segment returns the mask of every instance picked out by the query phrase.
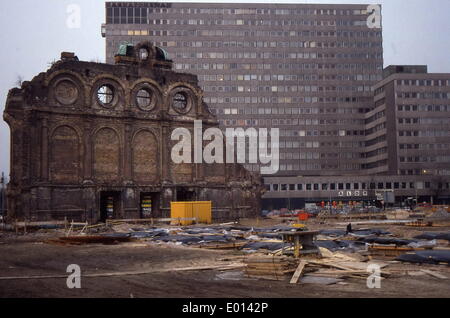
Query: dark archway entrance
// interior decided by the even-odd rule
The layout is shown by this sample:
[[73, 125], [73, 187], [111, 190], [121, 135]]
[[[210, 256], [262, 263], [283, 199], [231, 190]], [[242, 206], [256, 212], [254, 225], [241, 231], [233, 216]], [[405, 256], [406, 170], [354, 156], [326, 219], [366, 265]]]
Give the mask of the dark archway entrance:
[[154, 192], [141, 192], [140, 197], [140, 218], [146, 218], [159, 217], [159, 207], [160, 193]]
[[121, 191], [101, 191], [100, 194], [100, 222], [104, 222], [108, 219], [118, 218], [120, 213], [121, 203]]
[[176, 198], [178, 202], [184, 202], [191, 201], [195, 201], [196, 198], [195, 191], [188, 188], [182, 187], [177, 187]]

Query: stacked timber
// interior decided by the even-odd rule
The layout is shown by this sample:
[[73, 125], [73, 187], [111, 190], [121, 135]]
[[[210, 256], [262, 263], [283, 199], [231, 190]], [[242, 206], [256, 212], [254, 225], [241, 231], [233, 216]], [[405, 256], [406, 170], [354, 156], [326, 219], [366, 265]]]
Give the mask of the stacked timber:
[[291, 274], [295, 271], [298, 265], [298, 261], [292, 258], [287, 257], [269, 256], [252, 256], [244, 259], [244, 263], [246, 264], [245, 273], [247, 276], [252, 277], [262, 278], [276, 280], [284, 280]]

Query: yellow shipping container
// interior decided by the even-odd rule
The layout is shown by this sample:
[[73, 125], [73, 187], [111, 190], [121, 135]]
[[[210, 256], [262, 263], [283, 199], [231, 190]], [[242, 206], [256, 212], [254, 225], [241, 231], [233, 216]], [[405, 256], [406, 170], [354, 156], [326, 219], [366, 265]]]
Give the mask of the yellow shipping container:
[[[191, 202], [171, 202], [171, 218], [196, 218], [198, 223], [204, 223], [208, 224], [212, 223], [212, 201], [193, 201]], [[179, 223], [182, 225], [190, 225], [194, 223], [194, 221], [186, 220], [181, 220]]]

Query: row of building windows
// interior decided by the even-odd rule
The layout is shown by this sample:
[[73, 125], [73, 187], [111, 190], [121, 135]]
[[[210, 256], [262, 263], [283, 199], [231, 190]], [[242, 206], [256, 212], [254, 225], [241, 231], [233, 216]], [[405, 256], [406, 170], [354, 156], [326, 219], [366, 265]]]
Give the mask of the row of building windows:
[[398, 134], [401, 137], [405, 136], [410, 137], [410, 136], [419, 137], [450, 137], [450, 130], [432, 130], [422, 131], [412, 130], [414, 131], [409, 130], [407, 131], [399, 131]]
[[399, 160], [400, 160], [401, 163], [450, 163], [450, 156], [439, 155], [437, 156], [410, 156], [406, 157], [400, 156]]
[[386, 140], [386, 134], [379, 136], [369, 140], [365, 142], [365, 146], [367, 147], [372, 146], [379, 143], [387, 141]]
[[[166, 47], [175, 47], [184, 48], [193, 47], [197, 48], [201, 47], [212, 48], [286, 48], [341, 48], [364, 49], [382, 48], [382, 42], [361, 42], [353, 41], [349, 42], [341, 41], [319, 42], [313, 41], [299, 41], [301, 42], [291, 41], [280, 42], [272, 41], [161, 41], [159, 45]], [[148, 34], [150, 35], [159, 36], [156, 34]]]
[[[318, 183], [284, 184], [268, 184], [270, 191], [322, 191], [345, 190], [378, 190], [409, 189], [430, 189], [432, 186], [432, 182], [425, 182], [419, 181], [417, 182], [392, 182], [354, 183]], [[450, 183], [437, 183], [436, 186], [440, 188], [450, 188]]]
[[[298, 126], [298, 119], [237, 119], [220, 119], [219, 122], [222, 126], [236, 126], [245, 127], [243, 126], [251, 127], [258, 126], [262, 127], [279, 126]], [[365, 134], [363, 130], [320, 130], [306, 131], [301, 130], [298, 134], [302, 137], [313, 136], [364, 136]], [[350, 124], [339, 124], [338, 125], [347, 126]]]
[[382, 123], [381, 123], [369, 129], [365, 130], [365, 135], [370, 135], [375, 133], [386, 128], [386, 123], [384, 122]]
[[107, 2], [107, 18], [111, 18], [113, 16], [142, 16], [142, 12], [156, 14], [203, 14], [232, 15], [296, 15], [317, 15], [340, 16], [367, 15], [367, 10], [363, 9], [344, 10], [328, 9], [276, 9], [236, 8], [182, 8], [174, 7], [169, 3], [141, 3], [133, 3], [133, 7], [123, 8], [114, 3], [108, 4]]
[[398, 80], [396, 81], [397, 85], [412, 86], [450, 86], [450, 79], [446, 80]]
[[[225, 119], [227, 120], [220, 119], [219, 122], [222, 126], [229, 126], [252, 127], [256, 126], [267, 127], [273, 126], [277, 127], [286, 125], [289, 126], [298, 126], [298, 119], [266, 119], [268, 120], [260, 119]], [[286, 136], [312, 137], [317, 136], [338, 136], [342, 137], [349, 136], [365, 136], [366, 132], [363, 130], [346, 130], [342, 129], [340, 130], [300, 130], [297, 132], [292, 132], [286, 133], [285, 137]], [[344, 126], [348, 127], [349, 123], [344, 123], [340, 124], [335, 124], [337, 125]], [[280, 132], [280, 136], [283, 136], [284, 130]]]
[[[296, 85], [282, 86], [226, 86], [219, 86], [203, 85], [202, 88], [204, 92], [237, 92], [241, 93], [258, 92], [269, 92], [273, 93], [280, 92], [344, 92], [371, 92], [372, 86], [368, 85], [350, 86], [330, 86], [326, 87], [320, 86], [300, 86]], [[293, 97], [287, 97], [288, 101], [285, 103], [295, 103], [301, 101], [301, 98], [296, 98], [296, 102]]]
[[[280, 160], [302, 160], [325, 159], [357, 159], [361, 158], [361, 153], [355, 153], [349, 152], [345, 152], [339, 153], [334, 152], [332, 153], [320, 153], [314, 152], [316, 153], [306, 152], [280, 152]], [[318, 148], [318, 144], [317, 146], [316, 148]]]
[[387, 160], [385, 159], [381, 160], [376, 160], [378, 161], [362, 164], [361, 166], [363, 170], [368, 170], [383, 167], [381, 168], [386, 168], [387, 166]]
[[450, 99], [450, 92], [446, 93], [447, 92], [426, 92], [422, 93], [416, 92], [398, 92], [397, 95], [398, 98], [404, 98], [425, 99]]
[[130, 16], [114, 16], [106, 20], [108, 24], [132, 24], [165, 25], [179, 25], [192, 26], [196, 25], [213, 26], [266, 26], [270, 27], [285, 26], [302, 26], [327, 27], [346, 26], [351, 27], [358, 26], [367, 27], [367, 20], [328, 20], [306, 19], [284, 20], [245, 19], [165, 19], [157, 18], [154, 16], [145, 16], [145, 12], [139, 14], [141, 15], [136, 17]]
[[270, 69], [300, 70], [335, 69], [342, 70], [382, 70], [382, 64], [372, 63], [338, 63], [334, 64], [308, 63], [271, 63], [273, 64], [265, 63], [175, 63], [174, 68], [177, 70], [272, 70]]
[[[232, 114], [247, 115], [253, 114], [254, 115], [266, 115], [275, 114], [279, 115], [316, 114], [322, 113], [335, 114], [351, 114], [362, 113], [364, 112], [357, 108], [330, 108], [328, 109], [312, 107], [287, 108], [283, 107], [273, 108], [249, 107], [246, 107], [244, 108], [227, 108], [230, 110], [228, 115]], [[332, 123], [344, 123], [339, 119], [332, 119], [322, 120], [314, 118], [288, 118], [289, 122], [294, 121], [294, 124], [307, 125], [324, 125]], [[225, 110], [221, 108], [217, 110], [212, 109], [213, 112], [220, 114], [225, 114]], [[364, 124], [363, 120], [355, 120], [353, 124]], [[347, 121], [348, 125], [351, 122]]]
[[[385, 86], [374, 89], [374, 95], [376, 96], [383, 93], [385, 91], [384, 87]], [[384, 99], [383, 100], [384, 102]]]
[[381, 79], [381, 75], [356, 74], [352, 75], [346, 74], [323, 75], [309, 74], [266, 74], [262, 75], [254, 74], [213, 74], [209, 75], [198, 75], [199, 81], [205, 82], [212, 81], [217, 81], [221, 82], [226, 81], [255, 81], [253, 80], [262, 81], [299, 81], [297, 82], [306, 81], [320, 81], [324, 80], [343, 81], [377, 81]]
[[[279, 171], [308, 171], [331, 170], [337, 170], [352, 171], [361, 169], [361, 165], [359, 164], [346, 163], [344, 164], [331, 163], [325, 164], [312, 163], [308, 164], [280, 164]], [[256, 172], [260, 171], [260, 166], [245, 165], [245, 168], [250, 171], [256, 171]]]
[[364, 121], [366, 125], [367, 124], [368, 124], [381, 118], [385, 118], [385, 111], [381, 111], [376, 113], [375, 114], [368, 118]]
[[[322, 142], [318, 142], [312, 141], [308, 142], [290, 141], [279, 141], [278, 145], [282, 144], [285, 149], [279, 153], [281, 157], [282, 153], [286, 157], [282, 159], [307, 159], [300, 157], [300, 153], [296, 150], [291, 150], [289, 149], [306, 148], [319, 148], [332, 147], [336, 149], [338, 148], [355, 148], [364, 146], [364, 142], [350, 141], [330, 142], [332, 141]], [[329, 153], [323, 151], [320, 155], [320, 158], [338, 158], [339, 154], [335, 152]], [[362, 155], [351, 155], [351, 158], [357, 158], [362, 157]], [[346, 149], [346, 152], [350, 152], [352, 150]]]
[[[234, 125], [243, 126], [265, 126], [281, 126], [285, 125], [290, 126], [307, 125], [306, 120], [294, 118], [295, 119], [284, 119], [278, 118], [276, 119], [227, 119], [225, 120], [221, 119], [220, 122], [226, 126]], [[345, 130], [337, 132], [329, 131], [330, 130], [324, 131], [315, 130], [313, 131], [305, 131], [304, 136], [320, 136], [318, 135], [326, 136], [338, 136], [364, 135], [364, 133], [354, 133], [351, 131], [345, 131]], [[345, 123], [345, 120], [336, 120], [337, 123], [334, 125], [359, 125], [358, 120], [347, 120]], [[299, 133], [300, 137], [304, 133]], [[330, 125], [328, 124], [322, 124], [325, 125]], [[299, 131], [303, 132], [303, 130]]]
[[398, 123], [401, 124], [420, 124], [439, 125], [446, 125], [444, 124], [450, 125], [450, 118], [398, 118]]
[[362, 155], [361, 157], [366, 158], [371, 158], [382, 154], [386, 154], [388, 151], [387, 152], [387, 147], [383, 147], [363, 154]]
[[[430, 173], [430, 171], [429, 170], [417, 169], [406, 169], [408, 170], [401, 169], [403, 170], [399, 170], [399, 174], [402, 175], [426, 175]], [[440, 169], [432, 171], [433, 174], [441, 176], [446, 176], [450, 175], [450, 170], [444, 169]]]
[[[146, 12], [145, 9], [140, 9], [136, 8], [137, 12], [128, 12], [123, 7], [120, 11], [116, 10], [112, 16], [107, 10], [106, 24], [139, 24], [162, 25], [184, 25], [227, 26], [235, 25], [238, 26], [268, 26], [272, 27], [283, 26], [289, 26], [293, 27], [298, 26], [319, 26], [324, 27], [347, 26], [360, 26], [367, 27], [367, 19], [363, 20], [356, 19], [336, 20], [320, 20], [311, 18], [303, 19], [298, 18], [290, 20], [269, 20], [255, 17], [244, 19], [245, 18], [231, 19], [215, 18], [205, 19], [203, 17], [188, 19], [165, 19], [166, 16], [159, 16]], [[130, 7], [128, 10], [132, 10]]]
[[[212, 48], [285, 48], [342, 48], [365, 49], [382, 48], [382, 41], [333, 41], [327, 42], [305, 41], [286, 41], [282, 42], [270, 41], [158, 41], [155, 38], [154, 43], [160, 46], [167, 47], [172, 47], [185, 48], [192, 47], [197, 48], [201, 47]], [[131, 35], [140, 36], [144, 35], [155, 36], [164, 36], [162, 31], [154, 31], [150, 30], [147, 34], [142, 34], [142, 31], [132, 31], [131, 32], [123, 35]], [[116, 46], [116, 42], [109, 42], [113, 45]]]
[[[204, 100], [206, 103], [219, 104], [225, 103], [238, 104], [276, 104], [307, 103], [305, 104], [314, 103], [359, 103], [364, 101], [355, 97], [326, 97], [328, 98], [307, 96], [301, 97], [248, 97], [205, 97]], [[365, 113], [371, 109], [366, 108], [352, 109], [339, 107], [341, 108], [331, 107], [333, 108], [316, 108], [317, 113], [357, 113]], [[303, 108], [300, 104], [297, 109], [301, 109]]]
[[190, 59], [234, 59], [285, 59], [341, 59], [345, 58], [350, 59], [382, 59], [382, 54], [375, 54], [363, 52], [361, 53], [336, 53], [325, 54], [314, 52], [292, 52], [290, 53], [282, 52], [214, 52], [175, 52], [175, 58]]
[[[297, 109], [293, 112], [291, 111], [295, 109], [285, 108], [243, 108], [225, 108], [221, 109], [217, 109], [217, 113], [225, 115], [252, 115], [254, 110], [258, 115], [280, 114], [284, 115], [297, 114], [307, 113], [309, 114], [312, 109], [308, 108], [302, 109], [303, 108]], [[307, 126], [314, 125], [312, 126], [321, 125], [363, 125], [365, 120], [359, 119], [346, 118], [344, 119], [328, 119], [306, 118], [294, 118], [292, 119], [286, 119], [293, 125]], [[278, 120], [277, 118], [272, 120]]]
[[358, 19], [332, 20], [331, 19], [323, 20], [319, 20], [316, 18], [300, 18], [296, 15], [295, 19], [287, 20], [270, 20], [256, 17], [246, 18], [245, 17], [225, 19], [222, 17], [212, 17], [209, 19], [204, 19], [204, 16], [188, 19], [163, 19], [167, 16], [157, 16], [152, 9], [142, 8], [107, 8], [106, 15], [106, 24], [141, 24], [164, 25], [205, 25], [209, 26], [214, 25], [232, 25], [265, 26], [340, 26], [367, 26], [367, 19], [362, 20]]
[[363, 31], [324, 31], [304, 30], [294, 31], [296, 30], [287, 31], [283, 30], [263, 31], [252, 31], [230, 30], [191, 30], [187, 31], [175, 30], [169, 30], [167, 34], [170, 36], [190, 36], [188, 35], [197, 36], [214, 36], [253, 37], [290, 37], [294, 36], [307, 37], [329, 37], [338, 38], [342, 37], [349, 38], [359, 37], [363, 38], [376, 37], [382, 37], [381, 32]]
[[145, 29], [135, 30], [137, 29], [129, 30], [107, 29], [105, 34], [108, 36], [132, 35], [133, 36], [146, 35], [163, 36], [176, 37], [174, 36], [186, 37], [190, 36], [201, 37], [209, 36], [220, 37], [278, 37], [276, 38], [285, 37], [315, 37], [313, 38], [322, 37], [329, 37], [338, 38], [342, 37], [347, 38], [362, 37], [360, 38], [381, 37], [381, 32], [361, 31], [316, 31], [312, 30], [294, 31], [285, 31], [281, 30], [277, 31], [253, 31], [231, 30], [217, 30], [212, 29], [206, 30], [153, 30]]
[[398, 105], [397, 107], [398, 111], [417, 111], [442, 112], [450, 112], [450, 105]]
[[417, 144], [407, 144], [401, 143], [400, 145], [399, 143], [399, 148], [403, 150], [404, 149], [412, 149], [431, 150], [445, 150], [450, 149], [450, 144], [446, 143], [437, 143]]

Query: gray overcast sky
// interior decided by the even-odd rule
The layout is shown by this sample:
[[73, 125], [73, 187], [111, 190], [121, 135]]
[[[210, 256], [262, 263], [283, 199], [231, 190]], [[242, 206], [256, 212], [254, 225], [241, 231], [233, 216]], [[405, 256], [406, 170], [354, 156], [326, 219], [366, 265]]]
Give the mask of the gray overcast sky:
[[[74, 51], [81, 60], [104, 60], [105, 50], [105, 42], [100, 33], [100, 27], [105, 19], [104, 0], [16, 0], [14, 1], [0, 1], [0, 16], [1, 42], [3, 46], [0, 50], [1, 75], [0, 80], [0, 111], [3, 112], [8, 90], [15, 86], [18, 76], [28, 80], [48, 68], [48, 63], [59, 58], [61, 51]], [[382, 4], [384, 51], [384, 66], [394, 64], [428, 64], [430, 72], [450, 73], [450, 0], [367, 0], [355, 1], [351, 0], [271, 1], [231, 1], [211, 0], [207, 1], [166, 1], [170, 2], [204, 2], [307, 3], [368, 3]], [[9, 130], [6, 122], [0, 121], [0, 170], [9, 173]], [[78, 4], [81, 10], [81, 27], [76, 29], [68, 28], [66, 23], [69, 16], [67, 11], [70, 4]]]

